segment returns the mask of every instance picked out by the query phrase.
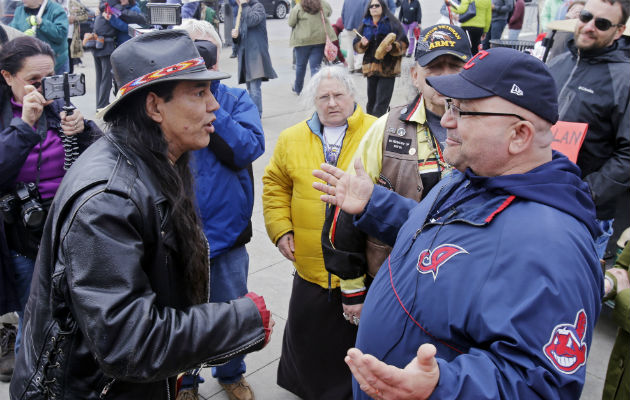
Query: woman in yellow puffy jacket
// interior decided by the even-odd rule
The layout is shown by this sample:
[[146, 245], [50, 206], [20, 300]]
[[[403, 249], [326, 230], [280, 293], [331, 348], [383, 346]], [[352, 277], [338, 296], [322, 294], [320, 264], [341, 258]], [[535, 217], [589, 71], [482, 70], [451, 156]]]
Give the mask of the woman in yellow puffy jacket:
[[269, 237], [287, 259], [292, 261], [297, 271], [294, 278], [278, 371], [278, 385], [305, 399], [343, 399], [352, 397], [351, 374], [344, 362], [346, 351], [354, 345], [357, 328], [344, 318], [341, 300], [340, 280], [325, 271], [321, 245], [321, 234], [325, 218], [326, 207], [313, 187], [312, 171], [325, 162], [346, 170], [363, 136], [376, 118], [364, 113], [354, 99], [355, 91], [353, 82], [346, 69], [340, 66], [328, 66], [322, 68], [309, 82], [302, 94], [307, 101], [314, 101], [316, 111], [312, 117], [285, 130], [281, 133], [270, 161], [263, 176], [263, 209], [266, 227]]

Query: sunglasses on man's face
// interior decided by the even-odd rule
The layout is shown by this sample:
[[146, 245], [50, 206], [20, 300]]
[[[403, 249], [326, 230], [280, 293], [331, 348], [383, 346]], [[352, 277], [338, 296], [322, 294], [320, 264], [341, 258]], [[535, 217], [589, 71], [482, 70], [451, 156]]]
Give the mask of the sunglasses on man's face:
[[371, 8], [379, 8], [381, 7], [380, 4], [372, 4], [368, 7]]
[[[612, 26], [619, 27], [624, 25], [622, 24], [614, 24], [609, 20], [604, 18], [596, 17], [594, 23], [596, 28], [601, 31], [605, 31], [609, 30]], [[579, 15], [579, 20], [583, 23], [587, 23], [593, 19], [594, 17], [592, 13], [586, 10], [582, 10]]]

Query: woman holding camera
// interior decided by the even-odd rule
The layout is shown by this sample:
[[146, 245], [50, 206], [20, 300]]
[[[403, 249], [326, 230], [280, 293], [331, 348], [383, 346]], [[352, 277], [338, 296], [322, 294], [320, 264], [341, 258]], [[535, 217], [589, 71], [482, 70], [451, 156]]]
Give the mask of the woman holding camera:
[[[43, 95], [42, 78], [54, 75], [54, 53], [49, 45], [35, 38], [25, 36], [6, 42], [0, 51], [0, 132], [0, 215], [5, 224], [6, 238], [10, 253], [8, 258], [14, 269], [15, 285], [20, 301], [20, 323], [15, 347], [17, 352], [20, 343], [22, 314], [28, 296], [32, 274], [47, 210], [65, 173], [64, 163], [72, 158], [72, 152], [79, 153], [90, 144], [94, 135], [101, 132], [94, 123], [85, 120], [78, 109], [69, 115], [63, 110], [64, 100], [46, 100]], [[64, 136], [77, 136], [75, 149], [67, 145], [64, 151], [64, 142], [70, 142]]]

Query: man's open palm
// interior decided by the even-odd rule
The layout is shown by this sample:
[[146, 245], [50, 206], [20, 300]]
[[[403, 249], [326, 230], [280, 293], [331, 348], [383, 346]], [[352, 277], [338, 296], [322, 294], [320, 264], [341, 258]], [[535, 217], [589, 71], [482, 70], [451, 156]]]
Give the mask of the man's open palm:
[[432, 344], [424, 344], [417, 350], [417, 356], [403, 369], [385, 363], [368, 354], [363, 354], [360, 350], [353, 348], [349, 350], [345, 359], [361, 389], [371, 397], [377, 400], [425, 400], [431, 395], [438, 383], [440, 374], [438, 364], [435, 357], [436, 349]]
[[358, 214], [362, 212], [367, 204], [373, 190], [374, 185], [371, 179], [364, 169], [360, 158], [355, 158], [354, 164], [356, 175], [349, 174], [340, 169], [328, 164], [321, 164], [321, 170], [314, 170], [313, 175], [329, 184], [328, 185], [318, 182], [313, 182], [313, 187], [321, 192], [326, 193], [320, 197], [322, 201], [338, 206], [344, 211], [350, 214]]

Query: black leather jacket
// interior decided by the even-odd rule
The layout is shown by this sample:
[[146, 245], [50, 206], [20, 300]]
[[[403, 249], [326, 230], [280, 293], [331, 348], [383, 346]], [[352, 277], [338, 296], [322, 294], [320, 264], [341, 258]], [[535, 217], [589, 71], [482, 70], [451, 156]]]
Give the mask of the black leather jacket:
[[135, 154], [123, 149], [107, 136], [92, 144], [67, 174], [55, 197], [44, 231], [30, 295], [25, 312], [24, 335], [10, 388], [11, 399], [174, 399], [175, 374], [202, 364], [220, 364], [235, 356], [263, 348], [265, 335], [259, 311], [250, 299], [245, 298], [226, 303], [191, 305], [187, 299], [187, 282], [172, 258], [176, 248], [168, 204], [154, 178]]

